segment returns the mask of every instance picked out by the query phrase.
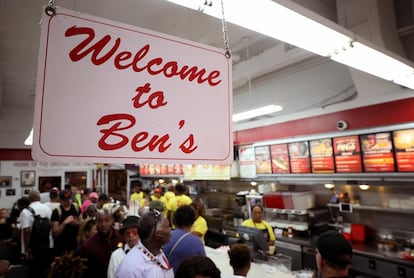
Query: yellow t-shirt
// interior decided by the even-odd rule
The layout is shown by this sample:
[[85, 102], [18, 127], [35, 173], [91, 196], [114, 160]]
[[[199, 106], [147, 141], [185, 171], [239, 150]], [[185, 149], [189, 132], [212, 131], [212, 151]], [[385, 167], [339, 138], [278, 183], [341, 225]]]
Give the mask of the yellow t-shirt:
[[206, 233], [208, 229], [208, 226], [206, 221], [202, 216], [198, 216], [194, 223], [193, 224], [191, 231], [194, 231], [199, 233], [202, 235], [201, 239], [203, 243], [204, 245], [205, 243], [205, 242], [204, 238]]
[[175, 197], [175, 193], [171, 191], [167, 191], [164, 195], [163, 197], [165, 198], [167, 203], [172, 199]]
[[177, 195], [169, 201], [167, 205], [167, 210], [172, 212], [174, 213], [180, 206], [185, 205], [189, 205], [192, 203], [192, 199], [186, 195]]
[[246, 219], [242, 224], [242, 226], [254, 228], [262, 230], [264, 230], [266, 229], [269, 236], [267, 239], [266, 234], [265, 235], [266, 240], [269, 241], [269, 240], [274, 241], [275, 239], [275, 237], [273, 229], [267, 221], [262, 220], [262, 222], [258, 223], [253, 222], [253, 220], [251, 219]]
[[138, 193], [134, 192], [131, 196], [130, 198], [131, 200], [132, 201], [138, 201], [140, 202], [143, 198], [143, 193], [142, 191]]

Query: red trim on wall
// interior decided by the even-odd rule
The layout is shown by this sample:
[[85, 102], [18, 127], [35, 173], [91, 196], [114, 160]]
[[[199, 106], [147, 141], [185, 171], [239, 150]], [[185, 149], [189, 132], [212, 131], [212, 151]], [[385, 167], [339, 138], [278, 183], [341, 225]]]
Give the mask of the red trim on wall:
[[13, 160], [24, 160], [24, 161], [28, 160], [32, 161], [33, 160], [31, 156], [31, 149], [0, 149], [0, 161]]
[[[262, 141], [273, 140], [295, 136], [302, 136], [332, 132], [336, 132], [336, 122], [342, 119], [348, 123], [348, 130], [400, 124], [410, 122], [414, 122], [414, 98], [406, 99], [342, 111], [328, 114], [275, 124], [251, 129], [234, 132], [234, 144], [238, 145], [249, 144]], [[31, 149], [0, 149], [0, 160], [33, 160], [31, 156]]]
[[348, 122], [348, 130], [400, 124], [414, 121], [414, 98], [406, 99], [342, 111], [328, 114], [275, 124], [246, 130], [234, 131], [234, 144], [238, 145], [249, 144], [257, 142], [291, 137], [324, 133], [337, 131], [336, 126], [337, 121], [342, 120]]

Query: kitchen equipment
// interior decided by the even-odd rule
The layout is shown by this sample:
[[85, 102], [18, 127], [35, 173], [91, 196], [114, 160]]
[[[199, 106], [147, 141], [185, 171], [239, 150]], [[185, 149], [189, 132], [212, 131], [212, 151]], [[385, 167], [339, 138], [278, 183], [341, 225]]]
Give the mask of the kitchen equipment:
[[366, 225], [360, 224], [351, 224], [351, 235], [352, 241], [359, 242], [364, 242], [366, 237], [365, 226]]

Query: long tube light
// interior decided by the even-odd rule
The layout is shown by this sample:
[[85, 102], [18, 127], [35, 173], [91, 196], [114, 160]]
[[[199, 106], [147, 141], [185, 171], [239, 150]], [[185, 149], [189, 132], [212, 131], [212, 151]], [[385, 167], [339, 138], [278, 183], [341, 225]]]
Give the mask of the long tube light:
[[[308, 10], [295, 3], [285, 0], [225, 0], [224, 5], [225, 18], [229, 22], [288, 43], [322, 56], [329, 57], [335, 61], [409, 88], [414, 90], [414, 68], [410, 61], [403, 62], [398, 58], [394, 58], [387, 54], [385, 50], [375, 49], [358, 37], [352, 32], [319, 15]], [[211, 16], [221, 19], [222, 13], [221, 0], [212, 0], [212, 5], [204, 5], [205, 0], [166, 0], [191, 9], [200, 11]]]
[[272, 104], [273, 105], [268, 105], [254, 109], [239, 113], [235, 114], [233, 114], [232, 118], [233, 122], [241, 121], [244, 120], [261, 116], [277, 112], [283, 110], [283, 106]]

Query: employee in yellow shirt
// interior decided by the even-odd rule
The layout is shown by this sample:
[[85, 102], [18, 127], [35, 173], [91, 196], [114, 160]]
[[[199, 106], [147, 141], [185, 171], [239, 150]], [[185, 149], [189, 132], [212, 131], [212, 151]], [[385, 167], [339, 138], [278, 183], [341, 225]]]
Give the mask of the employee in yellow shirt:
[[189, 196], [185, 195], [186, 189], [186, 187], [182, 184], [176, 184], [175, 187], [175, 197], [170, 200], [167, 204], [168, 216], [169, 221], [170, 219], [170, 223], [172, 223], [173, 216], [175, 212], [180, 206], [185, 205], [189, 205], [192, 203], [192, 199]]
[[259, 229], [263, 231], [264, 236], [267, 241], [269, 246], [273, 246], [275, 242], [275, 237], [273, 229], [270, 225], [269, 223], [264, 220], [263, 219], [263, 215], [264, 211], [262, 206], [257, 204], [252, 207], [252, 209], [251, 213], [252, 217], [249, 219], [245, 220], [242, 224], [242, 226], [244, 226]]
[[204, 206], [202, 202], [198, 200], [194, 200], [191, 204], [191, 205], [194, 209], [196, 213], [196, 219], [192, 226], [191, 233], [201, 238], [201, 239], [204, 245], [205, 243], [205, 235], [208, 229], [208, 227], [207, 222], [203, 216], [204, 216]]
[[133, 194], [131, 194], [130, 200], [134, 202], [137, 201], [138, 201], [138, 204], [144, 196], [142, 190], [142, 185], [141, 181], [134, 181], [135, 184], [133, 188]]

